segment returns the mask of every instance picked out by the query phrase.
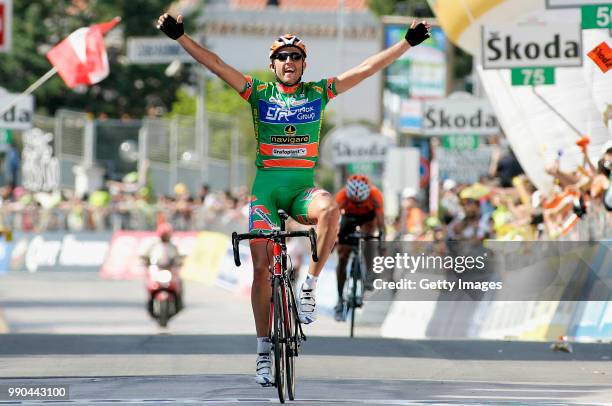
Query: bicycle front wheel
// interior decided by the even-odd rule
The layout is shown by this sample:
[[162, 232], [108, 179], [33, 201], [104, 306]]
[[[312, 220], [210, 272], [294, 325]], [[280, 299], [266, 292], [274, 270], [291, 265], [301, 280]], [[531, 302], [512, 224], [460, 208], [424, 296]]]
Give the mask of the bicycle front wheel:
[[297, 355], [297, 344], [298, 331], [297, 322], [295, 317], [296, 311], [296, 306], [295, 301], [287, 286], [284, 286], [283, 291], [283, 296], [286, 300], [287, 305], [285, 308], [287, 312], [285, 319], [288, 322], [285, 324], [287, 336], [286, 355], [286, 377], [287, 393], [290, 400], [295, 400], [295, 358]]
[[274, 355], [275, 377], [275, 385], [277, 388], [279, 399], [281, 403], [285, 403], [285, 375], [286, 353], [286, 340], [284, 316], [282, 295], [280, 279], [276, 278], [274, 281], [273, 290], [274, 309], [273, 322], [274, 327], [273, 336]]

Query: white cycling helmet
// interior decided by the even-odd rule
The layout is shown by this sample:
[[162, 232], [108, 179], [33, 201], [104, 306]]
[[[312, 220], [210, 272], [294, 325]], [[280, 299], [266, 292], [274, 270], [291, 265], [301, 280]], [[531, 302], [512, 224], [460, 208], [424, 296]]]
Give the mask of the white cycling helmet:
[[347, 180], [346, 187], [346, 191], [347, 197], [351, 200], [358, 202], [364, 201], [369, 197], [370, 193], [370, 183], [368, 177], [364, 175], [355, 174], [357, 175], [351, 175]]

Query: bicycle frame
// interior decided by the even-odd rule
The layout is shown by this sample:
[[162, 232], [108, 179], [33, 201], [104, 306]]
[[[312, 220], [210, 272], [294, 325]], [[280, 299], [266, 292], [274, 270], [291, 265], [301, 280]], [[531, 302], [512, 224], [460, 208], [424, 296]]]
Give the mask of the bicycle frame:
[[[283, 240], [282, 242], [273, 242], [273, 260], [271, 285], [274, 290], [274, 280], [278, 278], [281, 289], [281, 296], [283, 301], [282, 305], [284, 316], [286, 330], [291, 333], [291, 328], [289, 316], [289, 312], [288, 293], [293, 299], [295, 297], [289, 274], [287, 268], [287, 258], [286, 245]], [[273, 303], [274, 291], [270, 303], [270, 308], [268, 328], [269, 337], [272, 337], [274, 308], [274, 301]], [[295, 321], [296, 319], [300, 337], [302, 341], [306, 340], [295, 306], [293, 306]], [[298, 354], [298, 349], [296, 345], [296, 348], [290, 350], [295, 351], [296, 357]], [[284, 220], [281, 227], [281, 231], [284, 231]], [[287, 293], [287, 286], [289, 290]]]

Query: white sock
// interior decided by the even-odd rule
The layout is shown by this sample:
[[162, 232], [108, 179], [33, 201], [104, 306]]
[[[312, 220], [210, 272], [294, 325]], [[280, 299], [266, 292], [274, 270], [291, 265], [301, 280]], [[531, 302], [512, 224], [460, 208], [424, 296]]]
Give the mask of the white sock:
[[307, 276], [304, 282], [303, 287], [305, 287], [307, 289], [312, 289], [313, 291], [316, 289], [316, 285], [318, 278], [317, 276], [314, 276], [310, 274], [307, 274]]
[[257, 337], [257, 353], [260, 354], [266, 353], [270, 353], [271, 349], [271, 342], [269, 338], [270, 337]]

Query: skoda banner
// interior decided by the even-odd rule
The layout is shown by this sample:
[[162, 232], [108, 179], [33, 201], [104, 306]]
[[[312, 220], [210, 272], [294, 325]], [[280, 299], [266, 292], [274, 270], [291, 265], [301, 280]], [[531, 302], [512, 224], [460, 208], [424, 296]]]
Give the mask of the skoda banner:
[[569, 67], [582, 65], [582, 38], [580, 26], [576, 24], [549, 22], [534, 18], [518, 25], [487, 25], [482, 28], [482, 61], [484, 69], [514, 68], [521, 67]]
[[322, 160], [324, 164], [331, 165], [337, 165], [363, 163], [379, 163], [384, 162], [390, 142], [389, 138], [373, 133], [369, 128], [359, 125], [349, 125], [333, 131], [324, 138], [322, 148]]
[[423, 109], [424, 118], [422, 131], [424, 135], [469, 135], [473, 134], [484, 135], [492, 135], [500, 132], [499, 125], [492, 107], [488, 101], [484, 99], [469, 98], [467, 99], [460, 98], [456, 99], [450, 98], [440, 100], [425, 101]]
[[[6, 128], [22, 130], [28, 129], [32, 127], [32, 120], [34, 109], [34, 98], [31, 94], [22, 98], [18, 102], [13, 104], [8, 110], [4, 111], [0, 117], [0, 128]], [[18, 94], [0, 93], [0, 108], [4, 109], [3, 107], [13, 103], [18, 96]]]

